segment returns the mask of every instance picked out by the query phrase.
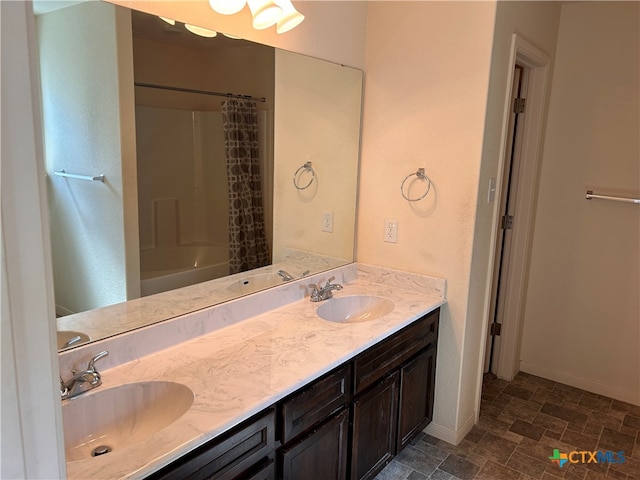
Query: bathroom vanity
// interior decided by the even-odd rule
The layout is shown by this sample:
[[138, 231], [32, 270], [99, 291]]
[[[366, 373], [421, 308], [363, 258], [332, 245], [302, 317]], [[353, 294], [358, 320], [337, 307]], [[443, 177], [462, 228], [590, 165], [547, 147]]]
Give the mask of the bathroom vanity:
[[148, 478], [154, 480], [199, 478], [268, 479], [371, 479], [430, 422], [432, 418], [439, 308], [398, 332], [266, 409], [224, 435], [211, 441]]
[[[107, 478], [157, 479], [182, 478], [235, 478], [258, 479], [372, 478], [432, 420], [435, 372], [440, 307], [444, 304], [445, 280], [357, 264], [353, 264], [161, 323], [60, 353], [62, 375], [103, 349], [111, 352], [102, 361], [102, 386], [63, 403], [63, 413], [68, 479]], [[332, 276], [345, 287], [331, 299], [315, 303], [309, 301], [308, 283], [324, 284]], [[360, 321], [338, 321], [343, 312], [334, 306], [354, 306], [359, 299], [375, 300]], [[108, 454], [92, 457], [90, 451], [105, 442], [112, 450]], [[131, 423], [126, 429], [119, 427], [125, 415]], [[105, 418], [105, 426], [96, 426], [96, 417]], [[149, 418], [142, 418], [147, 410], [158, 411]], [[138, 403], [138, 410], [127, 411], [129, 405]], [[99, 416], [93, 407], [102, 404]], [[391, 302], [392, 310], [381, 308]], [[136, 390], [143, 392], [133, 400]]]

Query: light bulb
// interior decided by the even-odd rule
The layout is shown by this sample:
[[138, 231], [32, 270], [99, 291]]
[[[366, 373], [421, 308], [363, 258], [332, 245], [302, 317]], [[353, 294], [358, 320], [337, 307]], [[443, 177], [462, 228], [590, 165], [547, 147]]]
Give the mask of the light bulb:
[[185, 23], [185, 28], [190, 31], [190, 32], [203, 37], [210, 38], [214, 37], [218, 34], [215, 31], [196, 26], [188, 24]]
[[259, 30], [268, 28], [276, 23], [283, 11], [281, 7], [276, 4], [273, 0], [247, 0], [250, 9], [253, 17], [253, 27]]
[[170, 25], [175, 25], [175, 20], [165, 17], [159, 16], [159, 18]]
[[220, 14], [228, 15], [232, 15], [237, 13], [241, 11], [244, 7], [246, 3], [246, 0], [209, 0], [209, 4], [213, 10]]
[[297, 26], [305, 19], [304, 15], [297, 11], [290, 0], [276, 0], [276, 1], [283, 11], [281, 16], [277, 21], [277, 25], [276, 30], [278, 34], [281, 34], [291, 30]]

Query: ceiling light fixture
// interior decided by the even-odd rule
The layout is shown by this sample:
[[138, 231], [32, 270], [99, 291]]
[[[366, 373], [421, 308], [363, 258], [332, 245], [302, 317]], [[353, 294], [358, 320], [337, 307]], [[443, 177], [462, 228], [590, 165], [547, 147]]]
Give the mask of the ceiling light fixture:
[[291, 2], [291, 0], [276, 0], [282, 9], [282, 13], [280, 17], [277, 21], [277, 25], [276, 30], [278, 34], [281, 34], [291, 30], [300, 24], [305, 19], [304, 15], [297, 11]]
[[209, 0], [209, 3], [212, 9], [218, 13], [226, 15], [232, 15], [240, 12], [244, 7], [246, 3], [246, 0]]
[[248, 5], [252, 15], [252, 22], [254, 29], [261, 30], [276, 25], [276, 32], [279, 34], [287, 32], [299, 25], [306, 18], [301, 13], [297, 11], [290, 0], [209, 0], [209, 4], [214, 11], [220, 14], [231, 15], [238, 13], [243, 9], [245, 5]]

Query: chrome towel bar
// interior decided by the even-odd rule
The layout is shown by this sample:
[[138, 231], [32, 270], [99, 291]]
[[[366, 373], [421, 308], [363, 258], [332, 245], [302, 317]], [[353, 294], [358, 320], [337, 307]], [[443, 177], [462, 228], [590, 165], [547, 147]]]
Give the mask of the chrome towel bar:
[[54, 174], [58, 176], [83, 180], [96, 181], [104, 182], [104, 175], [94, 175], [96, 176], [88, 175], [83, 175], [79, 174], [67, 173], [64, 169], [59, 171], [54, 171]]
[[629, 203], [640, 204], [640, 198], [633, 198], [616, 196], [602, 195], [598, 194], [594, 194], [592, 190], [587, 190], [585, 197], [587, 200], [594, 199], [598, 199], [614, 201], [621, 202]]

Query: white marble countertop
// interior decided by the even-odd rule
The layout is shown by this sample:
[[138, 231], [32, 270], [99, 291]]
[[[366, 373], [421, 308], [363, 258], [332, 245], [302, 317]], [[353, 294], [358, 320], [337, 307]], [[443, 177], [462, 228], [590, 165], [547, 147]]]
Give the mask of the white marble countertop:
[[190, 388], [195, 396], [192, 407], [178, 420], [144, 440], [120, 450], [116, 449], [107, 455], [67, 463], [68, 479], [129, 478], [143, 478], [238, 424], [431, 311], [445, 303], [444, 297], [425, 294], [424, 290], [399, 288], [398, 282], [372, 283], [377, 280], [366, 272], [335, 293], [335, 297], [363, 294], [381, 296], [395, 303], [394, 310], [383, 317], [362, 323], [342, 324], [321, 320], [314, 311], [320, 306], [305, 298], [163, 350], [106, 370], [102, 373], [103, 385], [86, 395], [100, 394], [101, 390], [127, 383], [156, 380], [178, 382]]

